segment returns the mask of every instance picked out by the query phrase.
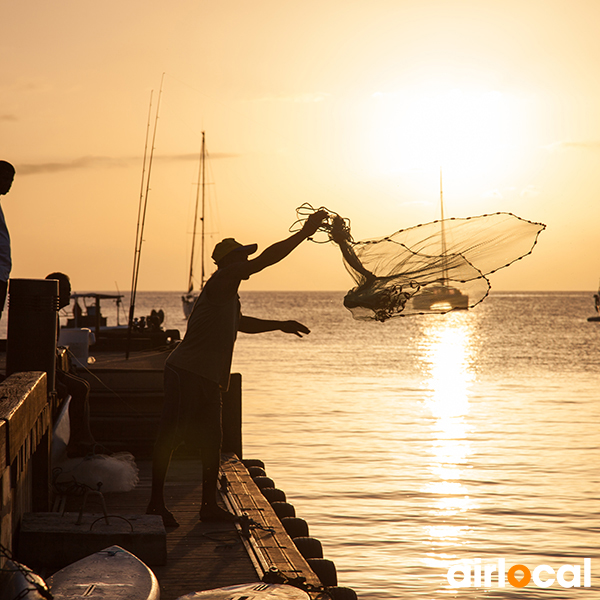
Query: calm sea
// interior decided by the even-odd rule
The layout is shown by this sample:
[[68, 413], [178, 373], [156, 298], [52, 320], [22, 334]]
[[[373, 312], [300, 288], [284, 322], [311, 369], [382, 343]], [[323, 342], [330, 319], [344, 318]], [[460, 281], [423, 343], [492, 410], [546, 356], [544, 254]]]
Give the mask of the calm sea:
[[[239, 335], [233, 367], [243, 375], [244, 456], [264, 460], [268, 474], [287, 495], [298, 515], [308, 521], [311, 535], [322, 540], [326, 557], [336, 562], [340, 584], [355, 589], [361, 599], [524, 598], [600, 598], [600, 323], [586, 322], [593, 313], [592, 293], [494, 293], [474, 310], [437, 316], [402, 318], [382, 323], [354, 321], [342, 305], [342, 293], [296, 292], [242, 292], [244, 314], [265, 318], [297, 319], [313, 331], [303, 339], [277, 332], [258, 335]], [[568, 564], [563, 576], [542, 573], [542, 580], [557, 579], [545, 589], [531, 581], [525, 588], [499, 587], [494, 574], [490, 587], [451, 588], [446, 577], [449, 567], [464, 562], [476, 570], [498, 564], [504, 558], [507, 569], [520, 563], [533, 572], [536, 566], [547, 565], [556, 571]], [[164, 308], [168, 326], [185, 329], [178, 294], [138, 294], [139, 309]], [[592, 588], [584, 587], [584, 558], [591, 558]], [[562, 587], [574, 578], [575, 566], [581, 570], [581, 588]]]

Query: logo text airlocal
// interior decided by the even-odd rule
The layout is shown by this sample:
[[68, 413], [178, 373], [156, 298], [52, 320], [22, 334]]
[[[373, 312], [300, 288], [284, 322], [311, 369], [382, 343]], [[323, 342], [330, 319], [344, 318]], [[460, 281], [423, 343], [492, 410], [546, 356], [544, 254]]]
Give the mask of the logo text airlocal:
[[482, 566], [480, 558], [476, 560], [475, 564], [458, 564], [449, 568], [447, 574], [448, 582], [452, 588], [469, 587], [505, 587], [507, 583], [511, 586], [519, 588], [526, 586], [531, 580], [538, 587], [547, 588], [556, 583], [564, 588], [579, 587], [591, 587], [591, 559], [586, 557], [583, 561], [583, 575], [580, 565], [574, 564], [565, 564], [556, 569], [548, 565], [538, 565], [532, 571], [526, 565], [516, 564], [507, 569], [505, 559], [501, 558], [495, 563], [488, 563]]

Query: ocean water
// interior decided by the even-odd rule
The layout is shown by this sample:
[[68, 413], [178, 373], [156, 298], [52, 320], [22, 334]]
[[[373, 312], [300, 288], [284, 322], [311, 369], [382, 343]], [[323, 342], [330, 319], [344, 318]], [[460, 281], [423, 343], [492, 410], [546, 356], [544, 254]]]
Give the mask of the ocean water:
[[[244, 376], [245, 452], [265, 460], [268, 472], [325, 547], [325, 555], [336, 563], [341, 586], [353, 587], [363, 599], [426, 598], [570, 598], [576, 593], [599, 599], [600, 481], [600, 323], [586, 322], [593, 311], [591, 294], [495, 294], [471, 311], [435, 316], [402, 318], [382, 323], [356, 322], [342, 306], [342, 294], [244, 293], [244, 311], [262, 318], [294, 318], [310, 326], [312, 333], [303, 339], [276, 333], [239, 337], [234, 365]], [[550, 565], [557, 571], [564, 563], [582, 566], [585, 557], [592, 558], [593, 588], [564, 588], [557, 582], [545, 590], [531, 582], [526, 588], [498, 587], [494, 579], [487, 593], [480, 587], [451, 589], [445, 574], [455, 563], [495, 564], [503, 557], [507, 565]]]
[[[340, 585], [353, 588], [362, 600], [479, 598], [600, 598], [600, 323], [586, 322], [593, 313], [592, 293], [494, 293], [475, 309], [443, 315], [402, 318], [382, 323], [354, 321], [342, 305], [342, 292], [241, 292], [244, 314], [263, 318], [299, 320], [312, 330], [302, 339], [279, 332], [238, 336], [233, 365], [243, 376], [244, 457], [263, 459], [268, 473], [324, 546], [325, 557], [335, 561]], [[451, 566], [467, 563], [474, 573], [502, 559], [507, 567], [524, 564], [532, 573], [537, 565], [547, 565], [556, 571], [566, 564], [564, 577], [543, 572], [542, 581], [556, 579], [544, 589], [532, 581], [525, 587], [499, 586], [494, 574], [487, 589], [472, 576], [471, 587], [451, 588], [446, 576]], [[137, 311], [164, 308], [167, 327], [185, 328], [178, 294], [139, 293]], [[591, 558], [591, 587], [585, 587], [584, 558]], [[580, 587], [562, 587], [573, 582], [575, 569], [580, 568]]]

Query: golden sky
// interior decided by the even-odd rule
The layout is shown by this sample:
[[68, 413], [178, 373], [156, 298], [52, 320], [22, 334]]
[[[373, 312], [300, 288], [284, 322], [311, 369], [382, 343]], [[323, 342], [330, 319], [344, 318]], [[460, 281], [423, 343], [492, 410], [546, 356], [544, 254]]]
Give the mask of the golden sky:
[[[443, 166], [446, 215], [460, 217], [506, 210], [548, 226], [532, 256], [491, 277], [493, 289], [532, 290], [595, 290], [599, 280], [600, 169], [600, 37], [597, 32], [600, 4], [597, 0], [368, 0], [169, 0], [128, 0], [37, 2], [6, 2], [2, 9], [0, 105], [0, 158], [14, 163], [18, 172], [12, 191], [1, 200], [13, 241], [13, 277], [38, 278], [58, 269], [70, 274], [75, 290], [127, 291], [130, 287], [144, 145], [152, 89], [154, 110], [164, 73], [139, 282], [139, 290], [183, 290], [186, 286], [201, 133], [206, 130], [211, 182], [208, 227], [218, 239], [231, 236], [262, 247], [287, 235], [299, 204], [323, 205], [351, 219], [355, 240], [377, 237], [439, 217], [439, 167]], [[244, 283], [244, 289], [346, 289], [352, 285], [335, 246], [304, 243], [289, 259]]]

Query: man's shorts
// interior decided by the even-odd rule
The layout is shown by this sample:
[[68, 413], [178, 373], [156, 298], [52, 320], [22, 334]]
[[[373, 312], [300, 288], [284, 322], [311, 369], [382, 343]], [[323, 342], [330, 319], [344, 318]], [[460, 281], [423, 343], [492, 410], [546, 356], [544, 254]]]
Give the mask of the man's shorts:
[[198, 375], [166, 363], [164, 373], [164, 393], [165, 397], [159, 436], [170, 441], [172, 449], [184, 442], [193, 448], [212, 447], [216, 445], [220, 448], [222, 436], [221, 414], [222, 410], [221, 390], [218, 384]]

